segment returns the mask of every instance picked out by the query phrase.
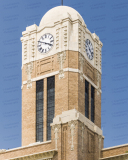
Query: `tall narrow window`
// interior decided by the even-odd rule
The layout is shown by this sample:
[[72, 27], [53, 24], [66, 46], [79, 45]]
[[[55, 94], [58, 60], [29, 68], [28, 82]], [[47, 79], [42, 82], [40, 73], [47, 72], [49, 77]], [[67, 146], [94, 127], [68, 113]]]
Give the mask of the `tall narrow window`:
[[55, 101], [55, 78], [54, 76], [52, 77], [47, 78], [47, 140], [51, 140], [51, 127], [50, 125], [53, 121], [54, 115]]
[[85, 115], [88, 119], [89, 117], [89, 84], [85, 79]]
[[37, 81], [36, 84], [36, 140], [38, 143], [38, 141], [42, 142], [43, 140], [43, 80], [39, 80], [41, 81]]
[[95, 87], [91, 86], [91, 121], [94, 122], [94, 112], [95, 108], [94, 103], [94, 88]]

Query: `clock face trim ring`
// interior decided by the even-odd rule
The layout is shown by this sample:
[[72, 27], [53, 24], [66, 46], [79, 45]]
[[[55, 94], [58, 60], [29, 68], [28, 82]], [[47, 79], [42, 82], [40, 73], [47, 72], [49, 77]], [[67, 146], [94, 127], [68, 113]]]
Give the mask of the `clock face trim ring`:
[[89, 59], [92, 60], [94, 56], [94, 53], [92, 44], [90, 40], [88, 39], [86, 39], [85, 44], [86, 52]]
[[54, 39], [53, 35], [49, 33], [46, 33], [42, 35], [38, 41], [38, 43], [37, 47], [39, 52], [44, 54], [47, 53], [53, 48], [54, 44]]

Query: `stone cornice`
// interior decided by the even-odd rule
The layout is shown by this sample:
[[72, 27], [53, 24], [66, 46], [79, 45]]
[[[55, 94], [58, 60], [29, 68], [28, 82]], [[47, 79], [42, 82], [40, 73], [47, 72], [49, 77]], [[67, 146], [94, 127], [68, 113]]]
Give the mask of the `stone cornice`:
[[126, 144], [120, 145], [111, 147], [105, 148], [102, 149], [102, 151], [110, 150], [118, 148], [126, 147], [127, 146], [128, 148], [128, 143]]
[[78, 120], [83, 123], [86, 127], [95, 133], [97, 133], [97, 134], [102, 136], [103, 138], [102, 131], [102, 130], [87, 118], [82, 114], [75, 109], [71, 109], [73, 110], [70, 110], [62, 112], [62, 114], [57, 116], [53, 119], [53, 123], [50, 125], [53, 126], [56, 124], [62, 124], [67, 123], [73, 120]]
[[26, 149], [27, 148], [34, 147], [39, 145], [43, 145], [49, 143], [51, 143], [51, 139], [50, 141], [41, 142], [37, 142], [30, 144], [26, 146], [19, 147], [7, 150], [3, 149], [3, 152], [1, 150], [0, 155], [2, 153], [12, 152], [18, 150]]
[[51, 150], [47, 151], [34, 154], [27, 155], [19, 157], [11, 158], [6, 160], [32, 160], [43, 159], [48, 160], [52, 158], [53, 158], [53, 157], [57, 152], [57, 150]]
[[126, 159], [127, 160], [126, 158], [128, 158], [128, 153], [124, 153], [126, 154], [122, 154], [108, 157], [102, 158], [99, 159], [101, 160], [122, 160]]

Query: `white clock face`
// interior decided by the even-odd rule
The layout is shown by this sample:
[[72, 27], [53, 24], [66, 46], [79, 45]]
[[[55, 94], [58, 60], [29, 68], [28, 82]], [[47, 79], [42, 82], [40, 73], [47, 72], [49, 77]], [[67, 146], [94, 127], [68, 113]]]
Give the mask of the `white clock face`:
[[38, 42], [37, 48], [38, 46], [38, 51], [41, 53], [46, 53], [52, 49], [54, 43], [54, 39], [53, 35], [49, 34], [51, 33], [47, 33], [42, 36], [41, 37]]
[[86, 48], [86, 52], [89, 59], [92, 60], [94, 56], [93, 47], [91, 41], [88, 39], [86, 39], [85, 44]]

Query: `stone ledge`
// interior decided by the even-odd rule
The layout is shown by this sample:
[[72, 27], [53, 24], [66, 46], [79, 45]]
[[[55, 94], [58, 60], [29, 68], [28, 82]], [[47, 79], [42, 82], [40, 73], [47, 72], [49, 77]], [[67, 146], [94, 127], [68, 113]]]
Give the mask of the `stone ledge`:
[[[126, 154], [122, 154], [108, 157], [100, 158], [100, 160], [123, 160], [125, 159], [123, 158], [128, 158], [128, 153], [124, 153]], [[127, 160], [128, 159], [126, 159], [126, 160]]]
[[[34, 82], [38, 80], [42, 79], [55, 75], [59, 74], [59, 71], [56, 71], [54, 72], [40, 76], [35, 78], [31, 79], [32, 82]], [[80, 70], [79, 69], [69, 68], [64, 68], [63, 71], [66, 72], [71, 72], [80, 73]], [[91, 85], [95, 87], [97, 89], [99, 88], [87, 77], [84, 73], [83, 76], [90, 84], [91, 82]], [[22, 86], [23, 89], [23, 85], [27, 84], [27, 81], [23, 81]], [[99, 89], [100, 93], [102, 93], [101, 88], [100, 91]]]
[[14, 151], [23, 149], [28, 148], [39, 145], [48, 144], [46, 143], [51, 143], [51, 139], [50, 141], [41, 142], [37, 142], [30, 144], [26, 146], [19, 147], [7, 150], [4, 149], [0, 150], [0, 154], [9, 152], [13, 152]]
[[47, 160], [51, 160], [53, 157], [58, 151], [56, 150], [51, 150], [47, 151], [34, 154], [27, 155], [19, 157], [12, 158], [10, 159], [6, 159], [9, 160], [34, 160], [38, 159], [42, 160], [40, 159]]
[[103, 137], [102, 132], [102, 130], [87, 118], [82, 114], [75, 109], [71, 109], [73, 110], [70, 110], [62, 112], [62, 113], [61, 115], [57, 115], [53, 120], [53, 123], [50, 125], [53, 126], [56, 124], [63, 124], [73, 120], [78, 120], [83, 123], [92, 131]]
[[120, 145], [111, 147], [105, 148], [102, 149], [102, 151], [113, 149], [124, 147], [128, 146], [128, 142], [127, 144]]
[[0, 149], [0, 154], [6, 152], [6, 149]]

